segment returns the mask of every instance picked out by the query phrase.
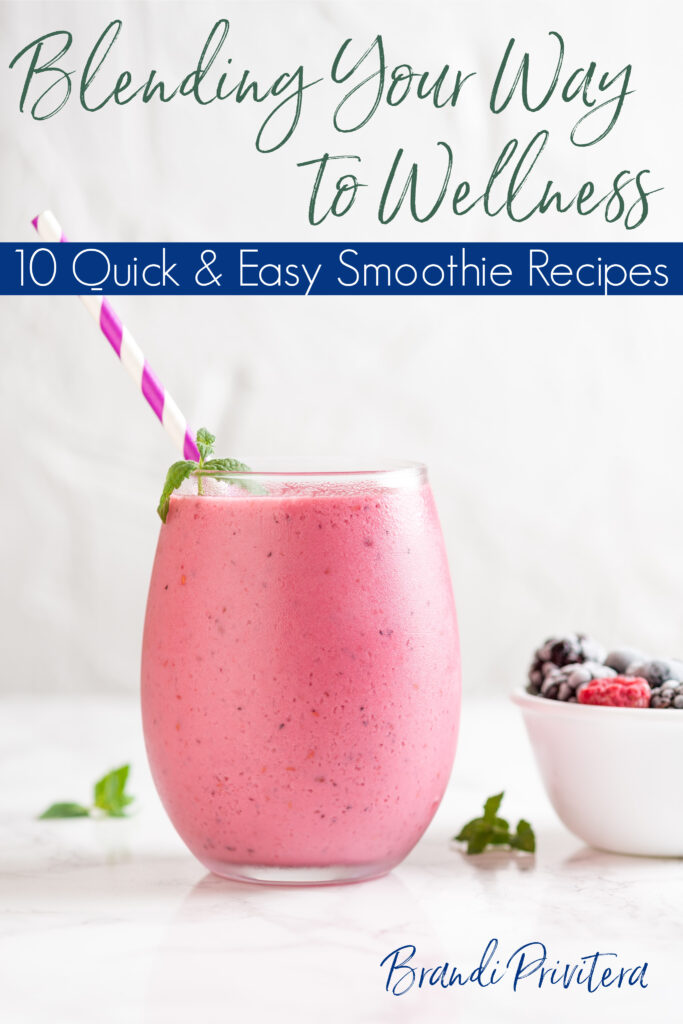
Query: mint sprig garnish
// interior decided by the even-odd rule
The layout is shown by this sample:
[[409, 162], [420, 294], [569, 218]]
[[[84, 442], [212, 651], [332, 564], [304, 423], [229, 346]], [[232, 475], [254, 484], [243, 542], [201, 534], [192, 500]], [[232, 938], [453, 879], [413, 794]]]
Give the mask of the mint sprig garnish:
[[525, 819], [520, 819], [515, 832], [511, 832], [509, 822], [497, 815], [504, 796], [504, 791], [488, 798], [485, 803], [483, 816], [473, 819], [464, 826], [454, 840], [467, 843], [467, 855], [482, 853], [488, 846], [506, 846], [510, 848], [531, 853], [535, 852], [535, 836], [531, 826]]
[[107, 817], [126, 817], [125, 808], [132, 803], [134, 798], [125, 792], [130, 766], [126, 764], [107, 773], [95, 783], [93, 791], [93, 804], [89, 806], [71, 802], [58, 802], [51, 805], [38, 817], [41, 819], [87, 817], [92, 816], [93, 812], [100, 812]]
[[[208, 472], [250, 472], [249, 467], [236, 459], [226, 458], [212, 458], [215, 436], [203, 427], [197, 431], [196, 442], [200, 455], [199, 462], [191, 460], [183, 460], [173, 463], [168, 471], [157, 509], [160, 517], [165, 524], [168, 513], [171, 495], [195, 470], [204, 470]], [[202, 494], [202, 478], [198, 476], [198, 493]], [[250, 489], [244, 481], [234, 480], [236, 484]]]

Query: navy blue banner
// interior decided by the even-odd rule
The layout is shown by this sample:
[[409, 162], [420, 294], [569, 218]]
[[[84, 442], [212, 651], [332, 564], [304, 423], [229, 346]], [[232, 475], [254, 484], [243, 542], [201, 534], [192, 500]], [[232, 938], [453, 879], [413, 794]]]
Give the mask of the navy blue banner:
[[0, 294], [205, 295], [410, 295], [584, 295], [683, 294], [683, 243], [151, 243], [39, 243], [0, 243]]

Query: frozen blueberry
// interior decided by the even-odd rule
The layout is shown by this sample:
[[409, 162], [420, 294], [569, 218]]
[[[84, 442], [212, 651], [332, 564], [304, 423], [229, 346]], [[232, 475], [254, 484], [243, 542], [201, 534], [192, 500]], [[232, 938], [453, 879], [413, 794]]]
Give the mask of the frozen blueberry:
[[565, 665], [578, 663], [584, 660], [580, 638], [577, 633], [576, 635], [557, 639], [550, 645], [550, 652], [548, 660], [558, 667], [564, 667]]
[[626, 674], [629, 667], [635, 664], [642, 664], [648, 661], [648, 657], [641, 652], [635, 649], [625, 648], [611, 650], [605, 659], [605, 664], [609, 667], [613, 669], [619, 674]]
[[586, 672], [590, 672], [590, 679], [601, 678], [610, 678], [617, 674], [615, 670], [601, 662], [593, 661], [587, 661], [580, 667]]
[[683, 709], [683, 684], [676, 680], [667, 680], [663, 685], [653, 688], [650, 701], [650, 708], [667, 709], [665, 708]]
[[581, 661], [604, 664], [606, 655], [606, 651], [604, 647], [591, 638], [583, 634], [579, 634], [581, 644], [582, 656]]
[[668, 662], [661, 660], [653, 660], [639, 663], [633, 663], [627, 667], [627, 675], [645, 678], [652, 688], [659, 688], [665, 683], [673, 678], [671, 674], [672, 670], [672, 666]]
[[665, 663], [668, 669], [669, 674], [668, 678], [677, 682], [683, 682], [683, 663], [678, 659], [666, 659]]
[[683, 682], [683, 660], [676, 658], [670, 658], [667, 663], [674, 671], [671, 678], [676, 678]]
[[586, 664], [574, 666], [568, 680], [575, 690], [578, 687], [588, 682], [593, 678], [590, 667]]

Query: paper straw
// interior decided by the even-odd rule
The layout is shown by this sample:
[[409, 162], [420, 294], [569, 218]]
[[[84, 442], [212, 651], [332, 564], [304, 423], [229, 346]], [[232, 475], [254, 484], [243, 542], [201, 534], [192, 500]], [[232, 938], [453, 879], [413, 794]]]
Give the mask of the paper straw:
[[[155, 375], [130, 331], [124, 326], [107, 298], [100, 295], [90, 294], [79, 297], [95, 321], [150, 406], [175, 445], [182, 453], [185, 459], [199, 461], [200, 456], [193, 434], [187, 426], [187, 422], [174, 400]], [[50, 211], [44, 211], [31, 221], [41, 239], [49, 243], [63, 242], [67, 240], [58, 221]]]

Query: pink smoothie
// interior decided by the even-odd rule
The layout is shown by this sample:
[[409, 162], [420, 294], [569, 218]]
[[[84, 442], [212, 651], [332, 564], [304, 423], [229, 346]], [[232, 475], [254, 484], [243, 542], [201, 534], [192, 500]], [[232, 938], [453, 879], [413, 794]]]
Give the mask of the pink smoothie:
[[409, 488], [347, 487], [295, 489], [255, 496], [242, 491], [226, 497], [174, 496], [159, 538], [146, 613], [142, 667], [143, 718], [148, 755], [159, 794], [176, 829], [193, 853], [210, 869], [230, 875], [230, 864], [283, 866], [374, 865], [378, 874], [399, 862], [419, 839], [437, 808], [448, 779], [455, 750], [460, 698], [459, 653], [454, 606], [443, 542], [431, 490], [419, 480]]

